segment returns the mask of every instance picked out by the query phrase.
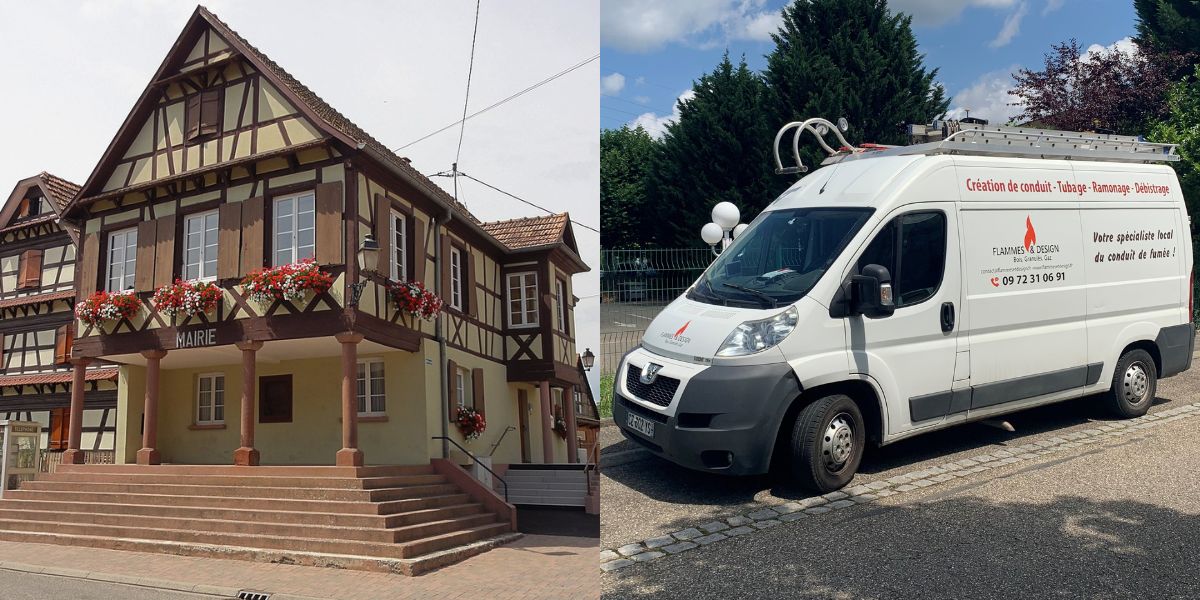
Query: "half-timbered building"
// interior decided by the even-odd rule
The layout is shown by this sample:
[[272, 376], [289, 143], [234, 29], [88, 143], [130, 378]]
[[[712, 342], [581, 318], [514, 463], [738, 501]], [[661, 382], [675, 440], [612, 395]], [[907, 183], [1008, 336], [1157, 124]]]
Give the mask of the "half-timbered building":
[[[486, 223], [333, 108], [204, 8], [198, 8], [64, 216], [79, 228], [78, 294], [85, 297], [102, 290], [133, 293], [141, 304], [134, 315], [99, 324], [79, 322], [72, 356], [79, 371], [96, 358], [120, 364], [117, 462], [236, 464], [416, 464], [448, 453], [440, 435], [476, 454], [489, 453], [497, 463], [576, 461], [574, 411], [560, 408], [582, 382], [575, 367], [572, 276], [585, 270], [566, 214]], [[335, 279], [331, 288], [292, 299], [255, 300], [242, 283], [246, 276], [308, 259]], [[154, 291], [177, 280], [203, 280], [221, 287], [220, 303], [209, 313], [168, 315], [153, 302]], [[402, 281], [421, 282], [445, 302], [438, 317], [425, 320], [400, 309], [388, 290]], [[452, 421], [464, 405], [484, 414], [488, 427], [478, 439], [466, 440]], [[552, 435], [556, 414], [564, 416], [571, 435]], [[535, 424], [522, 435], [504, 435], [525, 419]]]
[[[40, 422], [43, 428], [42, 448], [48, 450], [46, 464], [56, 462], [69, 443], [70, 402], [72, 382], [70, 353], [73, 325], [72, 313], [75, 301], [76, 233], [60, 223], [59, 213], [74, 197], [80, 186], [45, 172], [18, 182], [0, 211], [0, 413], [4, 418]], [[115, 365], [94, 364], [82, 374], [83, 409], [77, 446], [84, 451], [80, 458], [87, 456], [95, 460], [110, 460], [115, 443], [117, 390]]]

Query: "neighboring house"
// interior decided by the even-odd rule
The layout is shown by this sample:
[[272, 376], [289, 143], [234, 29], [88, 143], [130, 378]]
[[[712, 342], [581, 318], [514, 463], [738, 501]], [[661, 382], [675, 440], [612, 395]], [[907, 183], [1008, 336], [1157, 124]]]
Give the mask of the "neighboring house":
[[[72, 312], [75, 302], [75, 233], [62, 225], [58, 214], [78, 192], [79, 186], [45, 172], [18, 182], [0, 211], [0, 415], [7, 419], [41, 422], [44, 433], [41, 447], [55, 453], [66, 449], [69, 442], [69, 412], [72, 384], [70, 353], [72, 333]], [[83, 424], [77, 444], [85, 451], [109, 453], [114, 449], [117, 415], [117, 368], [97, 363], [83, 373]]]
[[580, 377], [585, 379], [585, 384], [576, 388], [575, 395], [575, 405], [576, 419], [579, 439], [578, 443], [581, 450], [581, 455], [587, 457], [587, 463], [599, 464], [599, 450], [598, 437], [600, 426], [600, 420], [598, 412], [598, 406], [592, 393], [591, 386], [586, 384], [586, 371], [581, 358], [577, 363], [577, 371]]
[[[586, 385], [575, 365], [573, 275], [585, 271], [567, 214], [485, 223], [201, 7], [195, 12], [74, 200], [62, 210], [64, 218], [79, 228], [78, 293], [81, 300], [100, 290], [134, 293], [140, 305], [134, 316], [94, 325], [78, 320], [73, 353], [78, 374], [92, 359], [120, 364], [116, 453], [117, 463], [328, 465], [426, 464], [446, 453], [447, 444], [430, 438], [445, 435], [475, 454], [493, 454], [494, 462], [568, 462], [575, 456], [576, 412], [567, 411], [565, 439], [553, 433], [554, 401]], [[334, 280], [330, 289], [291, 300], [255, 301], [240, 283], [248, 274], [311, 259]], [[210, 282], [220, 287], [220, 303], [210, 314], [170, 316], [151, 300], [157, 289], [178, 279]], [[399, 310], [387, 291], [392, 281], [419, 281], [445, 301], [444, 313], [425, 321]], [[478, 439], [466, 441], [452, 420], [461, 406], [484, 413], [488, 428]], [[500, 439], [509, 426], [522, 432]], [[371, 235], [380, 250], [371, 258]]]

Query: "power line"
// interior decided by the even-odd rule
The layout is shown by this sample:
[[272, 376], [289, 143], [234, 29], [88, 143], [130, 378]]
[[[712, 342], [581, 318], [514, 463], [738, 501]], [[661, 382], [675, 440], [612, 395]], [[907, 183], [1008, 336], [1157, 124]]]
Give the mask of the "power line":
[[507, 97], [480, 110], [465, 116], [462, 120], [453, 122], [441, 128], [393, 150], [397, 152], [450, 129], [462, 122], [480, 115], [536, 89], [543, 86], [600, 58], [599, 53], [588, 58], [546, 78]]
[[[437, 177], [452, 177], [456, 175], [470, 179], [488, 188], [517, 200], [530, 206], [552, 215], [557, 213], [551, 210], [525, 199], [521, 197], [480, 180], [462, 171], [454, 172], [442, 172], [431, 175]], [[574, 224], [597, 233], [601, 233], [598, 229], [571, 219]]]
[[469, 63], [468, 73], [464, 100], [463, 117], [461, 121], [460, 134], [456, 152], [455, 165], [459, 161], [463, 139], [465, 132], [465, 124], [469, 101], [470, 86], [473, 72], [473, 66], [477, 35], [479, 18], [479, 13], [481, 0], [477, 0]]

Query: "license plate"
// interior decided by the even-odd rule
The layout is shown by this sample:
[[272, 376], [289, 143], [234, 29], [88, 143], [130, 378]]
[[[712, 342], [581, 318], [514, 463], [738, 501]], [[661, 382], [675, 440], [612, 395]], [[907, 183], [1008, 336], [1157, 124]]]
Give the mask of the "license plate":
[[655, 422], [631, 412], [627, 414], [627, 425], [632, 429], [650, 438], [654, 438]]

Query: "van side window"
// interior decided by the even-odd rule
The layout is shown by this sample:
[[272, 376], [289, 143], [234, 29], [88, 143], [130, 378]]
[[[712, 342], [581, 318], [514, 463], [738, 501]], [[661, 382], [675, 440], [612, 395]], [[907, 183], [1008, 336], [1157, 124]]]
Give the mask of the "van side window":
[[874, 264], [886, 267], [891, 275], [897, 308], [918, 304], [932, 297], [940, 286], [944, 271], [946, 248], [946, 219], [943, 212], [912, 212], [898, 216], [882, 228], [858, 260], [857, 267], [860, 272], [865, 265]]

